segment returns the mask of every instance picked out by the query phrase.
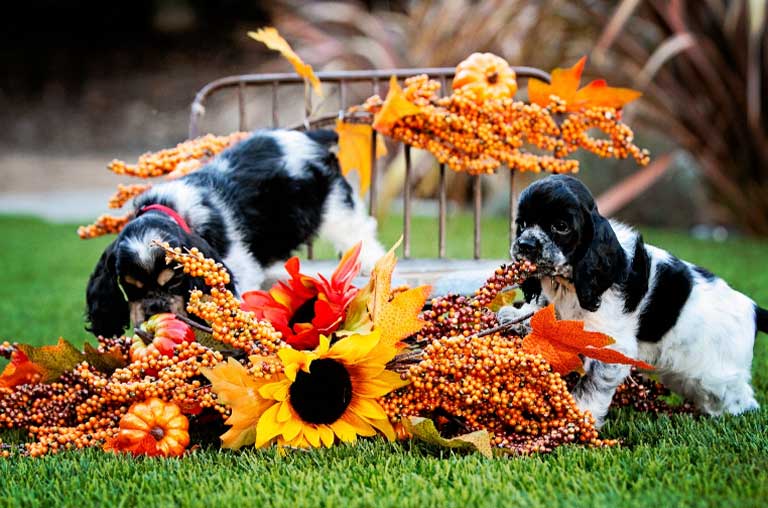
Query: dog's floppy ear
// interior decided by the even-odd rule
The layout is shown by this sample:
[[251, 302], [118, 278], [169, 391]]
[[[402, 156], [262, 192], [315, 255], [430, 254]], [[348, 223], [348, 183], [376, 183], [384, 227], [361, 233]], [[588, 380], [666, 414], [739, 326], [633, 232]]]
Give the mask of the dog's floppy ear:
[[128, 304], [118, 284], [115, 253], [117, 241], [114, 241], [103, 253], [90, 277], [87, 287], [86, 296], [86, 310], [88, 325], [86, 329], [96, 335], [101, 335], [105, 337], [120, 336], [130, 323], [130, 312]]
[[580, 306], [588, 311], [596, 311], [601, 303], [601, 296], [611, 285], [620, 280], [625, 269], [626, 259], [623, 249], [616, 236], [608, 220], [603, 217], [598, 213], [597, 208], [593, 205], [587, 220], [592, 222], [592, 238], [583, 255], [574, 265], [573, 281]]

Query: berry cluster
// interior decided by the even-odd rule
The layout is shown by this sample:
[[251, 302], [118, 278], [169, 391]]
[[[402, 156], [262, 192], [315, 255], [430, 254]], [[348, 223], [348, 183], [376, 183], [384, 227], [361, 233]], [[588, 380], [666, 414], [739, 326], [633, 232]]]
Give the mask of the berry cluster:
[[172, 248], [166, 243], [158, 244], [166, 251], [166, 262], [176, 261], [184, 272], [194, 277], [202, 277], [210, 289], [209, 295], [200, 290], [191, 291], [187, 311], [201, 318], [210, 324], [213, 338], [236, 349], [242, 350], [251, 355], [275, 353], [278, 348], [286, 346], [281, 339], [281, 334], [273, 328], [271, 324], [265, 321], [258, 321], [251, 312], [241, 310], [239, 301], [227, 287], [230, 282], [230, 275], [222, 264], [206, 257], [196, 248], [183, 251], [179, 248]]
[[578, 409], [562, 378], [554, 372], [542, 357], [525, 353], [520, 348], [518, 338], [495, 333], [480, 337], [453, 336], [434, 341], [424, 349], [422, 361], [411, 368], [408, 374], [411, 384], [385, 398], [382, 404], [391, 419], [398, 419], [407, 415], [430, 416], [436, 414], [449, 415], [455, 426], [452, 433], [461, 433], [484, 429], [490, 431], [494, 446], [523, 454], [549, 451], [561, 444], [576, 442], [597, 446], [610, 445], [614, 442], [599, 440], [592, 417]]
[[[591, 108], [566, 114], [566, 104], [555, 96], [545, 109], [536, 104], [528, 104], [509, 98], [489, 98], [479, 102], [459, 92], [446, 97], [439, 97], [440, 84], [424, 75], [405, 79], [404, 98], [420, 108], [420, 114], [406, 116], [398, 120], [383, 133], [412, 146], [430, 151], [440, 163], [445, 163], [454, 170], [477, 174], [493, 173], [501, 164], [522, 171], [567, 173], [579, 171], [578, 161], [563, 158], [580, 147], [604, 157], [625, 158], [631, 154], [642, 166], [649, 162], [648, 153], [632, 145], [632, 131], [620, 121], [620, 114], [613, 108]], [[375, 115], [384, 103], [379, 96], [372, 96], [364, 104], [361, 108]], [[589, 129], [601, 129], [608, 137], [607, 141], [588, 136]], [[524, 151], [526, 145], [552, 154], [538, 154]]]
[[120, 232], [133, 217], [132, 212], [122, 216], [115, 216], [107, 214], [102, 215], [92, 224], [85, 226], [80, 226], [77, 231], [78, 236], [82, 239], [89, 239]]
[[672, 394], [664, 385], [640, 373], [633, 367], [628, 377], [617, 389], [612, 402], [612, 407], [631, 407], [637, 411], [659, 414], [689, 414], [696, 413], [693, 403], [689, 401], [685, 401], [680, 404], [672, 405], [664, 399]]
[[195, 170], [212, 157], [229, 147], [245, 139], [250, 134], [246, 132], [236, 132], [226, 136], [217, 136], [210, 134], [180, 143], [176, 147], [155, 152], [148, 152], [140, 156], [136, 164], [131, 165], [115, 158], [107, 167], [115, 173], [144, 178], [149, 178], [167, 175], [173, 179]]
[[128, 185], [118, 184], [118, 190], [110, 199], [107, 206], [112, 209], [117, 209], [121, 208], [131, 199], [141, 194], [150, 188], [152, 184], [134, 184]]

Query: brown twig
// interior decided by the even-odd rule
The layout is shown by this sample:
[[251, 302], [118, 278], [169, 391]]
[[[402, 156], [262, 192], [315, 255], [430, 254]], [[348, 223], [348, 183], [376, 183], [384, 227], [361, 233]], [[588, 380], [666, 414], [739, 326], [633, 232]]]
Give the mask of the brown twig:
[[175, 317], [179, 320], [189, 325], [190, 326], [206, 333], [213, 334], [213, 329], [197, 322], [185, 316], [180, 315], [176, 314]]
[[534, 315], [534, 312], [530, 312], [509, 322], [480, 332], [475, 335], [469, 337], [470, 341], [473, 338], [478, 338], [493, 334], [499, 332], [507, 331], [513, 326], [530, 318]]

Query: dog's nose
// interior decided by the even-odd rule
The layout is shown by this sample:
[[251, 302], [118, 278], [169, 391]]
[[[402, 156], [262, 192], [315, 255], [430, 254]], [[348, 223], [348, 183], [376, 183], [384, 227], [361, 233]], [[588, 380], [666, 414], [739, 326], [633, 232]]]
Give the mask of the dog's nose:
[[517, 241], [515, 246], [517, 253], [525, 257], [529, 258], [533, 257], [539, 253], [540, 247], [538, 240], [536, 238], [529, 236], [521, 236]]
[[160, 313], [169, 312], [169, 307], [167, 303], [163, 300], [158, 299], [156, 300], [145, 301], [144, 305], [145, 313], [150, 316]]

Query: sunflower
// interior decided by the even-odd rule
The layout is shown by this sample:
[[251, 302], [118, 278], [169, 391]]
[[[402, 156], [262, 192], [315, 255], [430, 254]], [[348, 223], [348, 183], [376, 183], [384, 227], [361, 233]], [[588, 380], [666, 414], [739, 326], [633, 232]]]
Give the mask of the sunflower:
[[309, 350], [318, 346], [320, 335], [329, 335], [338, 329], [344, 319], [347, 307], [358, 292], [357, 288], [352, 285], [352, 281], [360, 271], [359, 256], [362, 244], [358, 243], [343, 256], [330, 281], [320, 275], [316, 278], [300, 273], [300, 262], [296, 256], [286, 262], [285, 267], [290, 279], [276, 283], [269, 291], [251, 291], [243, 294], [242, 308], [255, 314], [256, 318], [269, 321], [282, 335], [284, 341], [296, 349]]
[[[233, 360], [204, 373], [212, 382], [213, 389], [222, 401], [232, 406], [232, 414], [226, 423], [233, 427], [222, 437], [224, 446], [236, 448], [253, 441], [258, 448], [276, 442], [281, 445], [300, 447], [330, 447], [335, 441], [352, 442], [359, 436], [372, 436], [379, 432], [391, 440], [395, 439], [395, 432], [377, 399], [406, 384], [397, 373], [385, 370], [386, 364], [396, 355], [397, 347], [381, 343], [379, 332], [375, 331], [365, 335], [351, 335], [341, 339], [331, 345], [329, 336], [320, 336], [318, 347], [312, 351], [301, 351], [290, 348], [283, 348], [277, 353], [283, 365], [283, 373], [268, 381], [250, 379], [243, 380], [246, 369]], [[236, 395], [235, 385], [244, 386], [240, 396]], [[252, 357], [251, 362], [256, 363], [259, 357]]]

